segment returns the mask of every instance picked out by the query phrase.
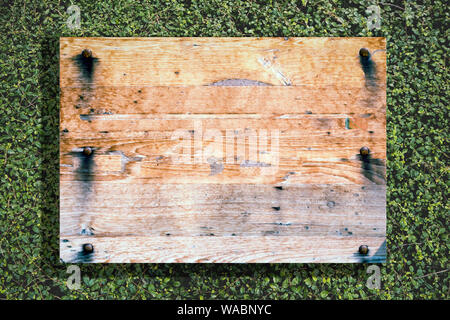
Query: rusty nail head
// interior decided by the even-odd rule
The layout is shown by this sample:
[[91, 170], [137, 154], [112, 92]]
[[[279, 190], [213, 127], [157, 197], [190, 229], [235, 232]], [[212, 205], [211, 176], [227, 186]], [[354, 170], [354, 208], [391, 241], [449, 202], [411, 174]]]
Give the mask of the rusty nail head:
[[92, 57], [92, 51], [89, 49], [85, 49], [82, 51], [82, 55], [84, 58], [88, 58]]
[[364, 157], [369, 155], [370, 151], [370, 149], [369, 148], [364, 146], [364, 148], [363, 146], [360, 150], [361, 157], [362, 156]]
[[92, 149], [89, 147], [84, 147], [83, 150], [83, 154], [87, 156], [91, 155], [92, 153]]
[[358, 250], [359, 253], [363, 255], [366, 255], [369, 251], [369, 249], [367, 245], [361, 245]]
[[359, 54], [362, 58], [366, 58], [366, 59], [370, 57], [370, 53], [368, 49], [364, 48], [361, 48], [359, 52]]
[[82, 245], [82, 249], [84, 253], [92, 253], [94, 250], [94, 248], [92, 244], [88, 243]]

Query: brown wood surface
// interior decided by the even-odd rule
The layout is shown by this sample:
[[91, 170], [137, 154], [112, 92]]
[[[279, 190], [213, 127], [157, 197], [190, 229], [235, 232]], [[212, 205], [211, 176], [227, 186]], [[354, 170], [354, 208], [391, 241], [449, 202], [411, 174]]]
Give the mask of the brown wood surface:
[[[327, 263], [331, 261], [335, 263], [365, 263], [384, 262], [386, 254], [385, 239], [377, 237], [355, 237], [351, 238], [335, 237], [303, 237], [299, 236], [282, 238], [273, 236], [255, 237], [174, 237], [170, 238], [158, 236], [140, 237], [102, 237], [71, 236], [62, 238], [61, 247], [64, 261], [69, 261], [75, 263], [91, 262], [98, 263], [146, 263], [150, 261], [156, 263], [171, 263], [175, 262], [194, 263], [205, 263], [209, 262], [220, 263], [226, 262], [231, 263], [303, 263], [316, 262]], [[92, 243], [95, 251], [89, 255], [82, 254], [78, 249], [85, 243]], [[368, 255], [361, 255], [354, 248], [362, 243], [371, 248], [376, 248], [373, 253], [371, 249]]]
[[[88, 83], [93, 85], [110, 86], [185, 86], [208, 85], [227, 79], [248, 79], [274, 85], [337, 85], [359, 88], [364, 87], [364, 72], [360, 66], [358, 53], [361, 47], [365, 47], [372, 51], [385, 49], [385, 38], [379, 38], [165, 38], [61, 38], [60, 53], [60, 87], [82, 86]], [[85, 48], [91, 49], [98, 62], [95, 73], [90, 81], [80, 81], [78, 68], [72, 59]], [[385, 61], [386, 55], [385, 51], [379, 51], [372, 55], [377, 68], [380, 83], [385, 83]]]
[[[68, 262], [385, 262], [386, 122], [386, 57], [385, 38], [60, 38], [60, 65], [61, 104], [60, 123], [60, 170], [61, 260]], [[193, 152], [191, 157], [176, 162], [176, 155], [182, 148]], [[360, 59], [359, 50], [364, 47], [372, 53], [369, 63]], [[81, 249], [83, 243], [94, 244], [94, 253], [84, 255]], [[363, 145], [370, 148], [370, 156], [362, 157], [358, 152]], [[369, 245], [369, 255], [358, 254], [358, 246]], [[92, 50], [92, 58], [84, 59], [81, 55], [83, 48]], [[92, 155], [83, 154], [84, 147], [91, 147]]]

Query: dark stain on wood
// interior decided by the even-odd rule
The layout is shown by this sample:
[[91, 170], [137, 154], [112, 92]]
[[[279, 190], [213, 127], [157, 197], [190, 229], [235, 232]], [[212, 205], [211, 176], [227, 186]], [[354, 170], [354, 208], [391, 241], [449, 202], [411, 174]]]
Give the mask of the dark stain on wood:
[[81, 79], [85, 82], [89, 83], [92, 82], [95, 69], [96, 65], [99, 63], [99, 59], [92, 56], [92, 55], [87, 57], [84, 55], [80, 53], [80, 54], [74, 57], [73, 59], [77, 66], [80, 73]]
[[384, 170], [385, 166], [385, 162], [380, 159], [372, 158], [370, 153], [366, 155], [356, 154], [357, 159], [361, 161], [361, 172], [366, 178], [372, 182], [379, 183], [385, 183], [385, 172]]
[[273, 224], [280, 226], [289, 226], [293, 224], [289, 222], [286, 223], [280, 222], [276, 222]]
[[360, 61], [360, 64], [364, 73], [365, 77], [366, 85], [370, 87], [375, 87], [376, 85], [376, 65], [371, 56], [370, 52], [367, 52], [367, 55], [361, 55], [361, 53], [359, 57]]
[[269, 231], [264, 231], [263, 234], [265, 236], [270, 236], [279, 235], [280, 232], [277, 230], [267, 230]]
[[358, 259], [359, 264], [360, 263], [383, 263], [387, 260], [385, 259], [386, 253], [386, 240], [385, 240], [373, 255], [369, 256], [367, 254], [363, 254], [359, 252], [359, 248], [357, 248], [357, 252], [355, 252], [353, 256]]
[[[79, 180], [84, 181], [91, 181], [93, 176], [94, 156], [95, 151], [94, 148], [90, 147], [84, 147], [82, 151], [80, 152], [74, 153], [79, 157], [80, 161], [80, 164], [77, 173]], [[90, 151], [85, 151], [88, 150]]]
[[[94, 165], [94, 155], [95, 151], [93, 147], [83, 147], [80, 152], [72, 152], [73, 155], [79, 159], [79, 166], [76, 171], [76, 178], [79, 182], [79, 192], [76, 196], [80, 205], [82, 212], [80, 218], [81, 229], [80, 234], [87, 235], [93, 235], [93, 228], [87, 224], [83, 223], [84, 218], [89, 211], [89, 195], [92, 191], [92, 185], [94, 177], [93, 171]], [[82, 262], [88, 262], [87, 260]]]
[[92, 262], [94, 258], [94, 254], [92, 250], [92, 252], [85, 252], [82, 247], [82, 251], [78, 252], [73, 262], [78, 263], [88, 263]]

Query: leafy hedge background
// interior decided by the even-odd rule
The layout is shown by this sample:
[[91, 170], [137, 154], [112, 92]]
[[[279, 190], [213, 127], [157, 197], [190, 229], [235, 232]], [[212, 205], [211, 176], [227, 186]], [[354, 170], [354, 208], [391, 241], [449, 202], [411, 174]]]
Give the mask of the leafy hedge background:
[[[449, 28], [449, 10], [445, 1], [400, 1], [396, 2], [344, 1], [165, 1], [68, 1], [44, 0], [22, 1], [1, 0], [0, 15], [0, 145], [0, 299], [166, 299], [181, 298], [204, 299], [268, 299], [449, 299], [448, 179], [449, 138], [448, 129], [449, 84], [447, 75]], [[380, 290], [366, 288], [367, 265], [351, 264], [172, 265], [154, 264], [81, 265], [82, 283], [80, 290], [69, 290], [66, 285], [66, 265], [59, 261], [58, 183], [59, 165], [58, 143], [59, 131], [59, 113], [58, 52], [60, 36], [146, 36], [386, 36], [388, 49], [388, 89], [387, 102], [388, 162], [387, 233], [388, 263], [381, 264], [382, 286]], [[370, 31], [367, 26], [367, 7], [376, 3], [381, 9], [381, 29]], [[81, 28], [71, 31], [66, 24], [69, 14], [65, 11], [73, 3], [81, 8]]]

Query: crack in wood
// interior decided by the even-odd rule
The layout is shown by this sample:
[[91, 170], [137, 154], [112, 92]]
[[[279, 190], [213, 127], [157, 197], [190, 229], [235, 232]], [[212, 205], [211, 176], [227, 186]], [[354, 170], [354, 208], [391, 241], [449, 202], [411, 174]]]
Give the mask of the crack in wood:
[[222, 80], [209, 84], [209, 86], [272, 86], [272, 84], [267, 83], [255, 80], [245, 79], [224, 79], [226, 80]]

